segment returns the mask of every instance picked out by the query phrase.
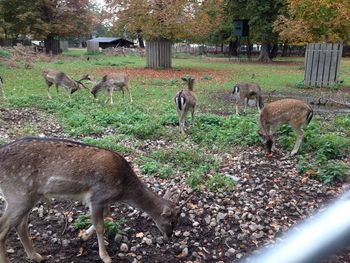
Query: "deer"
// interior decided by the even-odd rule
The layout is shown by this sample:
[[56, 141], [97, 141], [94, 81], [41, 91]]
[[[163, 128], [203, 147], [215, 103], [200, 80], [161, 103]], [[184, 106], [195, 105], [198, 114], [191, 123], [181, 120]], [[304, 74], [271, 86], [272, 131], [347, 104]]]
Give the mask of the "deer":
[[114, 89], [122, 91], [123, 95], [123, 99], [124, 97], [125, 90], [127, 90], [129, 97], [130, 103], [134, 103], [130, 92], [131, 87], [129, 81], [129, 76], [125, 73], [111, 73], [106, 75], [105, 75], [100, 82], [99, 82], [92, 88], [91, 92], [95, 99], [97, 99], [97, 93], [103, 90], [107, 90], [109, 98], [106, 99], [105, 104], [109, 100], [111, 105], [113, 104], [113, 93]]
[[59, 90], [59, 86], [61, 86], [65, 88], [68, 93], [69, 97], [70, 99], [72, 94], [83, 87], [84, 88], [89, 90], [82, 82], [83, 80], [87, 80], [92, 81], [95, 79], [90, 75], [83, 75], [80, 79], [76, 81], [72, 79], [64, 73], [60, 71], [53, 69], [44, 69], [42, 73], [46, 83], [47, 87], [47, 95], [49, 99], [53, 99], [52, 98], [49, 91], [51, 86], [55, 84], [57, 92], [58, 94]]
[[194, 83], [195, 79], [191, 77], [187, 78], [189, 79], [183, 77], [182, 80], [188, 83], [188, 89], [179, 91], [174, 98], [175, 104], [179, 118], [179, 126], [180, 132], [185, 133], [185, 122], [186, 116], [189, 111], [191, 112], [192, 121], [191, 125], [195, 124], [194, 123], [194, 114], [196, 103], [196, 95], [194, 91]]
[[184, 187], [176, 200], [171, 200], [171, 191], [167, 190], [163, 198], [155, 193], [141, 181], [125, 158], [113, 151], [67, 139], [35, 137], [24, 137], [0, 147], [0, 191], [6, 202], [6, 208], [0, 219], [0, 263], [9, 263], [6, 253], [6, 237], [11, 229], [15, 228], [22, 244], [29, 259], [35, 262], [42, 262], [43, 258], [35, 249], [28, 232], [28, 216], [31, 210], [40, 199], [54, 197], [81, 201], [89, 207], [93, 226], [87, 230], [83, 240], [91, 236], [92, 232], [96, 231], [100, 258], [105, 263], [112, 262], [104, 244], [104, 215], [110, 204], [117, 202], [122, 202], [142, 210], [148, 214], [153, 220], [165, 239], [170, 238], [177, 224], [181, 210], [191, 198], [193, 193], [180, 205], [180, 197], [183, 192]]
[[238, 106], [244, 99], [244, 111], [246, 111], [247, 106], [250, 99], [255, 99], [257, 108], [260, 114], [262, 107], [263, 109], [263, 102], [261, 94], [261, 88], [258, 84], [242, 82], [235, 85], [233, 89], [232, 93], [234, 97], [235, 101], [236, 114], [239, 115], [239, 111]]
[[303, 101], [295, 99], [282, 99], [270, 103], [263, 108], [260, 114], [260, 129], [259, 134], [264, 138], [266, 145], [267, 152], [268, 156], [272, 156], [272, 151], [276, 151], [276, 147], [275, 144], [277, 127], [281, 124], [288, 124], [292, 126], [297, 135], [296, 141], [292, 151], [291, 152], [291, 156], [297, 154], [304, 136], [304, 133], [302, 129], [302, 125], [308, 125], [313, 117], [313, 111], [311, 107]]

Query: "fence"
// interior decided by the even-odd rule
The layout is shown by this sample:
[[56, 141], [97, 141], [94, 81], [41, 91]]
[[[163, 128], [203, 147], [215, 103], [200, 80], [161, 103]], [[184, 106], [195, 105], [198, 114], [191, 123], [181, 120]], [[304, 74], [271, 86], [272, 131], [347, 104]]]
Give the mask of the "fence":
[[99, 52], [99, 42], [93, 41], [87, 41], [87, 51], [90, 52]]
[[168, 41], [155, 41], [153, 42], [151, 41], [146, 43], [146, 49], [147, 67], [154, 68], [170, 68], [171, 66], [172, 42]]
[[310, 44], [307, 46], [305, 58], [305, 67], [304, 84], [308, 86], [315, 86], [320, 87], [333, 85], [337, 83], [337, 79], [338, 75], [343, 46], [342, 44], [322, 43], [324, 44]]

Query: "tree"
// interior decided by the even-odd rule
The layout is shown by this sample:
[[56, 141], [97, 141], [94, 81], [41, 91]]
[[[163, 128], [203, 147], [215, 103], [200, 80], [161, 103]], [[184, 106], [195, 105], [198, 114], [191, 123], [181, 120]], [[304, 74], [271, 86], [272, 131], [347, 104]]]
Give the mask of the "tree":
[[273, 24], [277, 18], [278, 15], [285, 12], [285, 0], [251, 0], [233, 1], [227, 0], [227, 3], [231, 17], [235, 19], [249, 19], [249, 23], [251, 36], [254, 41], [261, 44], [261, 50], [257, 61], [264, 62], [271, 62], [271, 48], [278, 43], [278, 34], [273, 31]]
[[2, 10], [2, 20], [0, 25], [7, 36], [17, 37], [19, 35], [28, 35], [34, 38], [43, 39], [52, 36], [67, 37], [88, 34], [94, 21], [93, 13], [89, 9], [89, 0], [34, 0], [30, 1], [22, 0], [0, 0], [0, 10]]
[[335, 1], [331, 0], [288, 0], [288, 13], [285, 15], [280, 15], [274, 25], [275, 31], [279, 33], [281, 39], [287, 40], [296, 43], [306, 43], [315, 41], [334, 42], [350, 42], [350, 1], [346, 0], [339, 0]]
[[[171, 43], [176, 40], [193, 39], [199, 39], [211, 32], [212, 28], [216, 26], [218, 21], [213, 7], [217, 6], [220, 1], [208, 0], [203, 1], [199, 0], [108, 0], [106, 2], [111, 15], [118, 18], [113, 23], [113, 31], [123, 34], [127, 34], [130, 37], [135, 38], [139, 36], [141, 32], [143, 38], [150, 42], [158, 42]], [[159, 52], [160, 56], [154, 55], [146, 56], [150, 59], [155, 57], [160, 58], [165, 60], [160, 63], [160, 67], [171, 65], [168, 61], [172, 58], [169, 53], [158, 50], [162, 45], [155, 45], [155, 49], [147, 52]], [[169, 45], [164, 45], [168, 49]]]

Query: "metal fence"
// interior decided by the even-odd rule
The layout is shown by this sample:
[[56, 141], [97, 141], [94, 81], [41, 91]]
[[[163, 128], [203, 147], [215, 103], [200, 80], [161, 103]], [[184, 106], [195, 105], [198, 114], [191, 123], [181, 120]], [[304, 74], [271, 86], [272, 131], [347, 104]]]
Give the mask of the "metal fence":
[[324, 44], [309, 44], [307, 47], [305, 57], [305, 67], [304, 84], [308, 86], [313, 86], [320, 87], [333, 85], [337, 83], [338, 74], [339, 70], [340, 62], [342, 55], [343, 44], [322, 43]]

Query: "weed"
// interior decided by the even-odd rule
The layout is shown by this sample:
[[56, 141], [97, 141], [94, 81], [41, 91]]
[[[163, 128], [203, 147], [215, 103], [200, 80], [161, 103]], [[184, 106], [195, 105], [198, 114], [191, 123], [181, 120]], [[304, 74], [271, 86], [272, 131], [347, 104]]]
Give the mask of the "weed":
[[234, 186], [233, 180], [230, 178], [226, 176], [220, 174], [216, 174], [210, 178], [206, 183], [206, 186], [211, 190], [225, 190], [232, 191]]
[[[117, 234], [124, 234], [125, 232], [121, 229], [121, 225], [126, 223], [126, 219], [124, 218], [120, 218], [119, 220], [115, 221], [113, 221], [105, 219], [104, 222], [105, 233], [104, 233], [107, 238], [111, 238], [115, 236]], [[85, 229], [89, 228], [92, 224], [92, 222], [90, 216], [85, 214], [80, 214], [74, 222], [73, 226], [77, 229]]]

